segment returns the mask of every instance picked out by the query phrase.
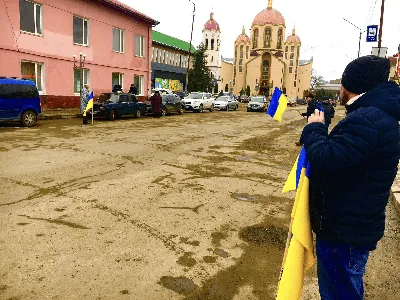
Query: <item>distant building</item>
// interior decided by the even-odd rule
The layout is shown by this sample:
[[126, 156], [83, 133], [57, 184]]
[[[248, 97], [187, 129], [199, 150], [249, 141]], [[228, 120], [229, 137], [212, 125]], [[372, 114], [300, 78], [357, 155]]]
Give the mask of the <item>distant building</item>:
[[[131, 83], [136, 83], [140, 97], [146, 97], [149, 93], [151, 74], [150, 66], [152, 43], [152, 26], [157, 25], [157, 21], [116, 0], [94, 0], [90, 1], [70, 0], [21, 0], [17, 1], [0, 1], [1, 38], [0, 43], [0, 76], [10, 76], [27, 78], [35, 82], [39, 90], [44, 107], [77, 107], [79, 103], [79, 93], [83, 84], [89, 84], [95, 95], [112, 90], [113, 85], [120, 84], [124, 91], [128, 90]], [[75, 66], [79, 67], [80, 53], [85, 60], [81, 81], [81, 69], [74, 67], [74, 55], [77, 61]]]
[[[189, 59], [189, 43], [165, 34], [153, 30], [152, 40], [153, 38], [152, 61], [151, 65], [152, 67], [152, 88], [167, 88], [173, 91], [183, 91], [186, 85], [186, 76]], [[191, 54], [193, 54], [196, 50], [192, 45]]]
[[[255, 16], [252, 24], [250, 38], [246, 33], [244, 27], [241, 33], [234, 42], [234, 56], [233, 71], [231, 79], [233, 92], [238, 95], [242, 89], [245, 90], [249, 85], [252, 95], [259, 94], [272, 95], [274, 87], [278, 87], [290, 98], [303, 98], [303, 90], [308, 90], [310, 86], [313, 60], [300, 60], [300, 55], [301, 41], [293, 28], [292, 33], [284, 40], [286, 28], [284, 17], [280, 12], [272, 8], [272, 0], [268, 0], [268, 6]], [[226, 85], [227, 81], [223, 83]]]
[[207, 62], [206, 66], [210, 69], [213, 80], [214, 88], [214, 92], [219, 92], [222, 88], [220, 74], [221, 67], [220, 54], [221, 34], [220, 27], [214, 18], [214, 13], [210, 13], [210, 18], [205, 24], [202, 31], [203, 35], [202, 40], [202, 44], [206, 47]]

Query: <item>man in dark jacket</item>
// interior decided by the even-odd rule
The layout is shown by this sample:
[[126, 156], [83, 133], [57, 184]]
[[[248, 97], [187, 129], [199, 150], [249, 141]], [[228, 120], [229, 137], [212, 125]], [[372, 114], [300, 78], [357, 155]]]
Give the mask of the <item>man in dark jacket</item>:
[[314, 99], [314, 95], [312, 94], [308, 94], [310, 95], [306, 96], [306, 100], [308, 105], [307, 107], [307, 111], [306, 112], [301, 114], [303, 117], [307, 117], [307, 120], [314, 112], [317, 107], [318, 101]]
[[333, 106], [330, 102], [328, 97], [324, 97], [322, 102], [321, 105], [322, 108], [324, 112], [325, 121], [325, 125], [328, 127], [330, 126], [331, 122], [331, 120], [334, 116], [335, 110]]
[[135, 84], [131, 84], [129, 91], [129, 93], [136, 95], [137, 95], [137, 86], [136, 88]]
[[378, 241], [383, 237], [385, 225], [385, 210], [390, 194], [390, 190], [397, 172], [400, 154], [400, 136], [399, 131], [400, 109], [400, 88], [388, 80], [390, 64], [389, 60], [373, 56], [365, 56], [352, 61], [346, 68], [343, 74], [340, 95], [342, 105], [346, 105], [347, 115], [329, 134], [324, 121], [324, 113], [317, 111], [310, 117], [301, 137], [311, 166], [309, 194], [311, 226], [317, 237], [318, 279], [321, 299], [363, 299], [363, 276], [370, 251], [375, 249]]

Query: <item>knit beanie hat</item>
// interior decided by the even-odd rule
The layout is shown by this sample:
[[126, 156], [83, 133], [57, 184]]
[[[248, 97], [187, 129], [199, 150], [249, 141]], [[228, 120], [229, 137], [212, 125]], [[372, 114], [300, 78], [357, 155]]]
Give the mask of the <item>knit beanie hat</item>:
[[371, 90], [377, 86], [388, 81], [390, 69], [390, 62], [388, 59], [379, 57], [377, 56], [369, 55], [367, 56], [359, 57], [348, 64], [345, 69], [342, 76], [342, 86], [348, 91], [355, 94], [361, 94], [367, 92]]

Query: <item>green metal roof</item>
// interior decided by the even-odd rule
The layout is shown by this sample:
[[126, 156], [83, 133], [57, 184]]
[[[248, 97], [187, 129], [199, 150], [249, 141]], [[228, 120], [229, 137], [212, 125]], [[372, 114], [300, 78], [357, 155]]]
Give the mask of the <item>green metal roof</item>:
[[[181, 40], [165, 34], [161, 33], [157, 31], [153, 30], [152, 33], [152, 39], [154, 43], [158, 43], [168, 47], [171, 47], [176, 49], [185, 51], [189, 52], [189, 49], [190, 43]], [[192, 49], [191, 51], [192, 53], [196, 51], [196, 49], [192, 44]]]

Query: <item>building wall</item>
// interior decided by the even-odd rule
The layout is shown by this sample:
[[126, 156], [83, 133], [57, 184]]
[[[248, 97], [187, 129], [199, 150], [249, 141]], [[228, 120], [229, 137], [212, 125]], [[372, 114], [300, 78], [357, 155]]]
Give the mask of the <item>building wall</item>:
[[[85, 68], [89, 69], [90, 76], [89, 80], [90, 88], [97, 94], [110, 91], [112, 87], [112, 72], [119, 72], [124, 74], [123, 86], [126, 91], [133, 82], [134, 75], [144, 76], [144, 96], [148, 95], [150, 78], [151, 42], [151, 27], [146, 24], [96, 1], [62, 0], [39, 0], [35, 3], [42, 4], [42, 20], [43, 32], [42, 36], [20, 32], [20, 18], [19, 1], [0, 1], [0, 23], [2, 30], [2, 37], [0, 41], [0, 68], [3, 76], [12, 76], [21, 77], [21, 61], [26, 60], [43, 64], [43, 93], [49, 95], [74, 96], [74, 70], [73, 55], [76, 55], [79, 61], [79, 53], [82, 52], [86, 54]], [[84, 46], [73, 44], [73, 15], [75, 15], [89, 20], [89, 46]], [[117, 27], [124, 30], [124, 53], [117, 53], [112, 51], [113, 32], [112, 27]], [[136, 57], [134, 53], [134, 38], [137, 34], [145, 37], [145, 58]]]
[[[283, 87], [286, 88], [286, 94], [289, 98], [296, 99], [298, 96], [299, 76], [300, 78], [299, 69], [299, 65], [298, 67], [299, 62], [300, 44], [298, 43], [285, 43], [284, 53], [285, 69], [284, 83]], [[293, 66], [289, 66], [291, 61], [293, 61]], [[293, 59], [290, 58], [293, 53]], [[288, 51], [285, 50], [287, 46]], [[292, 51], [292, 46], [294, 51]]]
[[[219, 44], [221, 43], [220, 36], [220, 32], [213, 30], [203, 30], [203, 45], [206, 46], [206, 39], [208, 39], [208, 46], [206, 51], [207, 59], [206, 57], [207, 64], [206, 64], [212, 73], [213, 77], [217, 79], [220, 78], [220, 51]], [[211, 40], [214, 39], [214, 47], [212, 50], [211, 45]]]
[[233, 82], [233, 64], [225, 62], [226, 61], [221, 60], [221, 71], [220, 75], [219, 90], [221, 90], [225, 91], [225, 85], [228, 84], [228, 87], [230, 82]]
[[271, 60], [270, 77], [269, 82], [272, 83], [272, 87], [269, 92], [270, 92], [269, 95], [272, 95], [273, 92], [275, 87], [277, 87], [282, 90], [283, 82], [283, 78], [284, 72], [283, 74], [284, 69], [284, 65], [283, 61], [279, 59], [272, 55], [271, 56]]
[[[277, 49], [277, 41], [278, 41], [277, 37], [279, 28], [281, 28], [283, 32], [282, 37], [282, 46], [281, 51], [284, 47], [285, 35], [286, 30], [285, 26], [281, 25], [280, 26], [272, 25], [266, 25], [262, 26], [256, 25], [252, 27], [251, 32], [250, 41], [252, 50], [253, 49]], [[266, 48], [264, 47], [265, 35], [265, 30], [267, 27], [271, 29], [271, 46], [270, 48]], [[258, 40], [257, 47], [253, 48], [253, 42], [254, 30], [258, 28]]]
[[311, 82], [312, 66], [312, 62], [309, 63], [305, 65], [299, 66], [299, 77], [298, 82], [297, 97], [301, 99], [303, 98], [303, 91], [305, 90], [309, 90], [310, 88]]
[[255, 86], [257, 81], [258, 83], [260, 78], [260, 73], [262, 61], [262, 57], [261, 55], [249, 61], [247, 65], [246, 72], [246, 78], [245, 87], [250, 86], [251, 95], [256, 95], [258, 92], [255, 91]]

